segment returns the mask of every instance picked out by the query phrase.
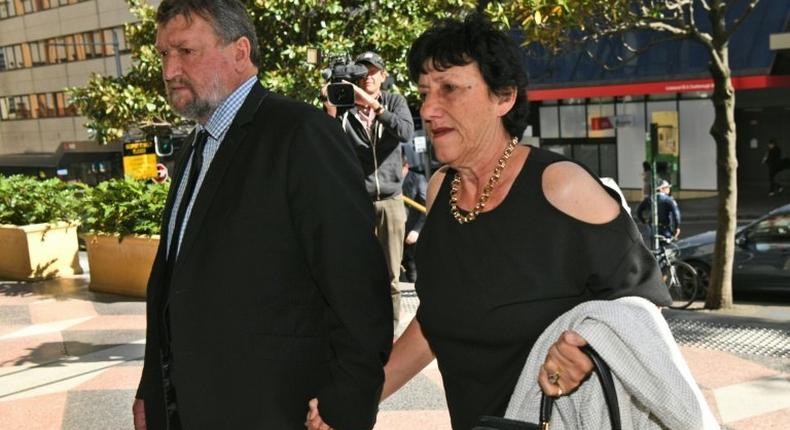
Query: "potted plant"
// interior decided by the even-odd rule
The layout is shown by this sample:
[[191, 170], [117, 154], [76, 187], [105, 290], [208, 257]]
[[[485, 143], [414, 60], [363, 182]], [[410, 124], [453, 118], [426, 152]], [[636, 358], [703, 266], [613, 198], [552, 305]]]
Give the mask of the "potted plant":
[[140, 297], [145, 297], [147, 282], [159, 243], [159, 229], [169, 186], [169, 180], [161, 184], [127, 178], [104, 181], [86, 191], [82, 213], [82, 227], [86, 244], [90, 269], [90, 290]]
[[6, 176], [0, 175], [0, 278], [19, 280], [36, 280], [82, 273], [78, 258], [77, 220], [78, 196], [84, 187], [77, 184], [70, 184], [57, 179], [40, 180], [34, 177], [18, 175]]

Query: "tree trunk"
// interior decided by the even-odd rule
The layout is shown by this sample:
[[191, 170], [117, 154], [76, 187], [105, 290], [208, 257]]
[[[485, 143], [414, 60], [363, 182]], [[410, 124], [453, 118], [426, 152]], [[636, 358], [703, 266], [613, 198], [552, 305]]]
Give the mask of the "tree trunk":
[[710, 281], [705, 308], [710, 309], [732, 308], [732, 273], [734, 256], [737, 213], [737, 177], [736, 136], [734, 114], [735, 96], [728, 59], [728, 44], [724, 43], [716, 48], [716, 55], [720, 61], [712, 61], [711, 70], [714, 86], [712, 100], [715, 110], [715, 119], [710, 131], [716, 143], [716, 153], [718, 192], [718, 225]]

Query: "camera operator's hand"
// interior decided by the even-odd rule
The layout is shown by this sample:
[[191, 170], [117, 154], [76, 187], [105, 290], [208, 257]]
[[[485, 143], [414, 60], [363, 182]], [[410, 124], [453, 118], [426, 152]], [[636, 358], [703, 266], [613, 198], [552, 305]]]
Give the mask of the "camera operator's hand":
[[337, 107], [328, 100], [328, 89], [329, 83], [328, 83], [321, 87], [320, 94], [320, 99], [323, 103], [325, 112], [332, 117], [336, 117], [337, 111]]
[[356, 105], [365, 108], [369, 108], [374, 110], [374, 111], [378, 110], [381, 106], [377, 99], [372, 96], [363, 89], [353, 83], [344, 80], [343, 82], [346, 83], [351, 84], [354, 90], [355, 96], [355, 101]]

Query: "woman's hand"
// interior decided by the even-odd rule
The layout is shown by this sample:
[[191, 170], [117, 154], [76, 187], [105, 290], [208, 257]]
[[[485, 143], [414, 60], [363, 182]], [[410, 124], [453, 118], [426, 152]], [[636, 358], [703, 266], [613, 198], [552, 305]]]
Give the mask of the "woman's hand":
[[308, 430], [334, 430], [328, 424], [324, 423], [319, 413], [318, 408], [318, 402], [317, 398], [314, 398], [309, 401], [309, 410], [306, 419], [305, 425]]
[[572, 331], [565, 331], [560, 337], [550, 348], [541, 370], [538, 381], [543, 391], [546, 395], [557, 397], [568, 394], [575, 390], [591, 372], [593, 368], [593, 363], [589, 358], [580, 348], [588, 343], [578, 334]]

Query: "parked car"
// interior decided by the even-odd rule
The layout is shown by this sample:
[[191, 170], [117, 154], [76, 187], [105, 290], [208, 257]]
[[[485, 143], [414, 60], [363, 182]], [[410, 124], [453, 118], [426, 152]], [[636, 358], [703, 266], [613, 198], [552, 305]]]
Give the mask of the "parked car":
[[[737, 293], [760, 291], [778, 292], [779, 291], [790, 292], [790, 203], [771, 211], [757, 220], [738, 229], [736, 233], [736, 243], [733, 270], [733, 290]], [[700, 274], [703, 288], [707, 290], [716, 234], [714, 230], [677, 241], [681, 259], [694, 266]]]

